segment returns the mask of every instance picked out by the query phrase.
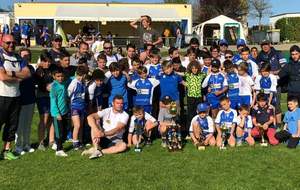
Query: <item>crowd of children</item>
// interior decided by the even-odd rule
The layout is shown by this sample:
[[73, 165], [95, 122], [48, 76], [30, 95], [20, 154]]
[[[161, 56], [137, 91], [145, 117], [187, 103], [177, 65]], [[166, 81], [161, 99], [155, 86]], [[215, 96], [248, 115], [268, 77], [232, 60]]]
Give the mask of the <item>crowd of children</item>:
[[[51, 55], [46, 51], [42, 52], [36, 71], [32, 73], [33, 82], [37, 87], [36, 102], [40, 117], [38, 133], [39, 150], [43, 150], [50, 145], [56, 152], [56, 156], [68, 156], [63, 147], [64, 140], [71, 140], [74, 150], [84, 149], [84, 145], [97, 142], [92, 136], [94, 124], [104, 127], [103, 134], [113, 121], [104, 119], [110, 112], [106, 109], [113, 106], [116, 97], [121, 97], [124, 112], [132, 115], [129, 123], [126, 115], [116, 115], [116, 120], [122, 119], [126, 132], [120, 134], [129, 147], [139, 143], [137, 126], [142, 126], [146, 145], [150, 145], [154, 137], [161, 137], [163, 147], [168, 146], [168, 128], [176, 123], [179, 127], [183, 136], [190, 137], [195, 146], [216, 146], [221, 147], [227, 144], [231, 147], [240, 146], [244, 143], [253, 146], [256, 140], [261, 139], [264, 144], [276, 145], [282, 142], [287, 142], [289, 148], [295, 148], [299, 142], [300, 130], [300, 114], [297, 97], [288, 97], [288, 106], [289, 110], [284, 116], [282, 128], [277, 116], [281, 111], [277, 93], [278, 73], [272, 72], [272, 65], [268, 62], [258, 62], [251, 54], [250, 50], [243, 41], [238, 40], [238, 54], [234, 56], [232, 52], [223, 47], [229, 45], [222, 39], [219, 45], [213, 45], [210, 50], [193, 47], [188, 48], [185, 58], [180, 57], [179, 50], [173, 47], [169, 48], [169, 58], [161, 58], [159, 50], [155, 48], [147, 50], [148, 56], [142, 60], [137, 56], [129, 62], [126, 58], [110, 63], [108, 68], [106, 56], [100, 53], [97, 58], [97, 68], [89, 67], [86, 59], [79, 59], [77, 67], [70, 66], [69, 54], [63, 52], [60, 56], [60, 64], [51, 64]], [[22, 154], [28, 150], [28, 141], [25, 148], [19, 143], [17, 138], [17, 153]], [[91, 127], [88, 126], [87, 116], [99, 112]], [[92, 159], [101, 155], [96, 145], [97, 155], [90, 153]], [[129, 134], [125, 138], [124, 134]]]

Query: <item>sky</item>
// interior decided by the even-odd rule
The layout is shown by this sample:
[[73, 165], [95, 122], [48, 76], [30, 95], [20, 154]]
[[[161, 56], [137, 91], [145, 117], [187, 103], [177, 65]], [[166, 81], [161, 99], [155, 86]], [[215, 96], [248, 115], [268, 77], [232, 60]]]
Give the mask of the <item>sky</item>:
[[[270, 0], [270, 2], [272, 6], [272, 15], [284, 13], [295, 12], [300, 12], [300, 0]], [[128, 3], [158, 3], [164, 1], [162, 0], [145, 0], [141, 1], [135, 0], [87, 0], [87, 1], [100, 2], [109, 2], [114, 1]], [[29, 2], [32, 0], [0, 0], [1, 4], [0, 5], [1, 8], [6, 8], [11, 5], [15, 2], [22, 2], [26, 1]], [[248, 20], [250, 26], [257, 24], [257, 21], [253, 18], [250, 17]], [[35, 0], [33, 1], [48, 2], [62, 2], [59, 0]], [[82, 0], [62, 0], [65, 2], [87, 2], [83, 0]], [[264, 24], [268, 24], [269, 20], [267, 16], [266, 18], [262, 19]]]

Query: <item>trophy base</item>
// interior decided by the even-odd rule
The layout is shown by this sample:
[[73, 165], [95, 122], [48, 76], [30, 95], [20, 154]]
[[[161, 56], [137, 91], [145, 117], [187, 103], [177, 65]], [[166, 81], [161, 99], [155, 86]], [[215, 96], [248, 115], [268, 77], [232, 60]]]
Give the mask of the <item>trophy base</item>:
[[134, 151], [137, 152], [141, 152], [143, 150], [140, 148], [135, 148]]
[[261, 143], [259, 144], [263, 147], [267, 147], [268, 145], [268, 143], [264, 142], [265, 143]]
[[197, 149], [200, 150], [205, 150], [206, 147], [204, 146], [198, 146]]

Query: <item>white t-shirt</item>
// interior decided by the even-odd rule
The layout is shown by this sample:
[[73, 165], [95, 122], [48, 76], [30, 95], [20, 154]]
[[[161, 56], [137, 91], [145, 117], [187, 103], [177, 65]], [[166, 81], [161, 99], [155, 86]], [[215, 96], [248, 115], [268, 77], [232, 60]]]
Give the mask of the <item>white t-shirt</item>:
[[[95, 41], [92, 45], [91, 49], [94, 54], [98, 54], [99, 52], [103, 51], [103, 47], [104, 41], [100, 41], [98, 40], [96, 41]], [[94, 58], [97, 60], [97, 57]]]
[[123, 57], [118, 54], [114, 54], [110, 56], [106, 55], [107, 61], [106, 66], [109, 67], [109, 65], [113, 62], [117, 62], [123, 58]]
[[[213, 133], [214, 131], [214, 124], [213, 119], [209, 116], [207, 116], [206, 119], [207, 119], [208, 129], [203, 129], [203, 132], [208, 133]], [[198, 115], [196, 115], [196, 117], [195, 115], [191, 121], [191, 124], [189, 130], [190, 133], [194, 132], [193, 131], [193, 125], [199, 125], [197, 120], [199, 120], [197, 119], [201, 117]]]
[[[130, 117], [132, 118], [131, 119], [129, 129], [129, 133], [133, 133], [134, 131], [134, 126], [135, 128], [134, 123], [134, 122], [136, 118], [134, 115]], [[148, 113], [146, 112], [145, 111], [145, 115], [144, 117], [147, 122], [148, 120], [154, 123], [155, 121], [156, 123], [156, 119]]]
[[[102, 126], [104, 130], [105, 131], [109, 131], [116, 128], [117, 127], [119, 123], [121, 123], [125, 125], [127, 124], [129, 117], [129, 115], [125, 112], [126, 111], [114, 113], [112, 106], [111, 108], [107, 108], [103, 110], [97, 112], [98, 116], [103, 119], [103, 124]], [[114, 136], [121, 138], [123, 137], [123, 134], [125, 130], [124, 129]]]
[[254, 85], [254, 82], [252, 78], [248, 75], [246, 76], [239, 76], [239, 95], [242, 96], [252, 96], [252, 89]]
[[[21, 71], [25, 66], [26, 68], [26, 64], [24, 60], [18, 60], [16, 56], [14, 55], [8, 55], [3, 52], [2, 54], [4, 59], [4, 61], [1, 61], [0, 59], [0, 68], [2, 68], [6, 71], [10, 71], [21, 72]], [[21, 83], [17, 82], [8, 82], [0, 81], [0, 96], [11, 97], [16, 97], [20, 96], [19, 84]]]

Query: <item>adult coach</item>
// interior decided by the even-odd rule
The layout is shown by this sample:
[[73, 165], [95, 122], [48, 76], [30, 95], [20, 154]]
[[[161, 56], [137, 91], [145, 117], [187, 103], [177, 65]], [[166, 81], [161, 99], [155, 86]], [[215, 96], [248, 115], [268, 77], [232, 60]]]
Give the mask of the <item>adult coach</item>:
[[20, 92], [19, 87], [20, 81], [30, 76], [30, 71], [26, 65], [26, 63], [15, 51], [15, 41], [12, 35], [4, 35], [2, 39], [2, 49], [0, 49], [0, 108], [0, 128], [4, 123], [3, 132], [3, 158], [9, 160], [13, 160], [19, 158], [11, 152], [11, 144], [15, 139], [15, 134], [17, 130], [19, 114], [21, 105], [20, 98]]
[[[257, 59], [259, 66], [264, 62], [266, 62], [270, 64], [271, 68], [271, 73], [277, 76], [284, 65], [286, 65], [287, 61], [286, 60], [281, 53], [282, 52], [277, 51], [274, 47], [272, 47], [271, 43], [269, 40], [265, 40], [261, 42], [261, 50], [257, 58]], [[279, 126], [281, 123], [282, 118], [281, 109], [281, 87], [279, 86], [277, 87], [276, 98], [276, 103], [275, 107], [276, 113], [276, 121]]]
[[[129, 116], [123, 109], [123, 103], [124, 105], [123, 96], [117, 95], [113, 98], [112, 107], [103, 110], [93, 114], [89, 115], [87, 119], [88, 123], [91, 128], [91, 132], [93, 141], [94, 148], [88, 150], [83, 152], [83, 155], [90, 155], [90, 159], [100, 157], [104, 154], [111, 154], [118, 153], [122, 152], [126, 150], [126, 143], [122, 139], [129, 117]], [[102, 118], [102, 126], [100, 129], [97, 123]], [[102, 149], [101, 152], [98, 148], [99, 144]]]
[[66, 52], [66, 51], [62, 46], [62, 40], [63, 40], [61, 35], [57, 34], [54, 34], [52, 37], [52, 47], [49, 51], [49, 52], [51, 56], [52, 60], [51, 64], [56, 64], [57, 66], [60, 62], [60, 58], [62, 54]]
[[[151, 45], [156, 46], [162, 43], [162, 38], [158, 32], [154, 29], [151, 26], [152, 20], [150, 16], [146, 15], [145, 15], [143, 16], [142, 16], [138, 19], [130, 23], [130, 26], [138, 30], [139, 35], [140, 39], [140, 49], [144, 49], [145, 45]], [[136, 24], [141, 21], [141, 25]]]

